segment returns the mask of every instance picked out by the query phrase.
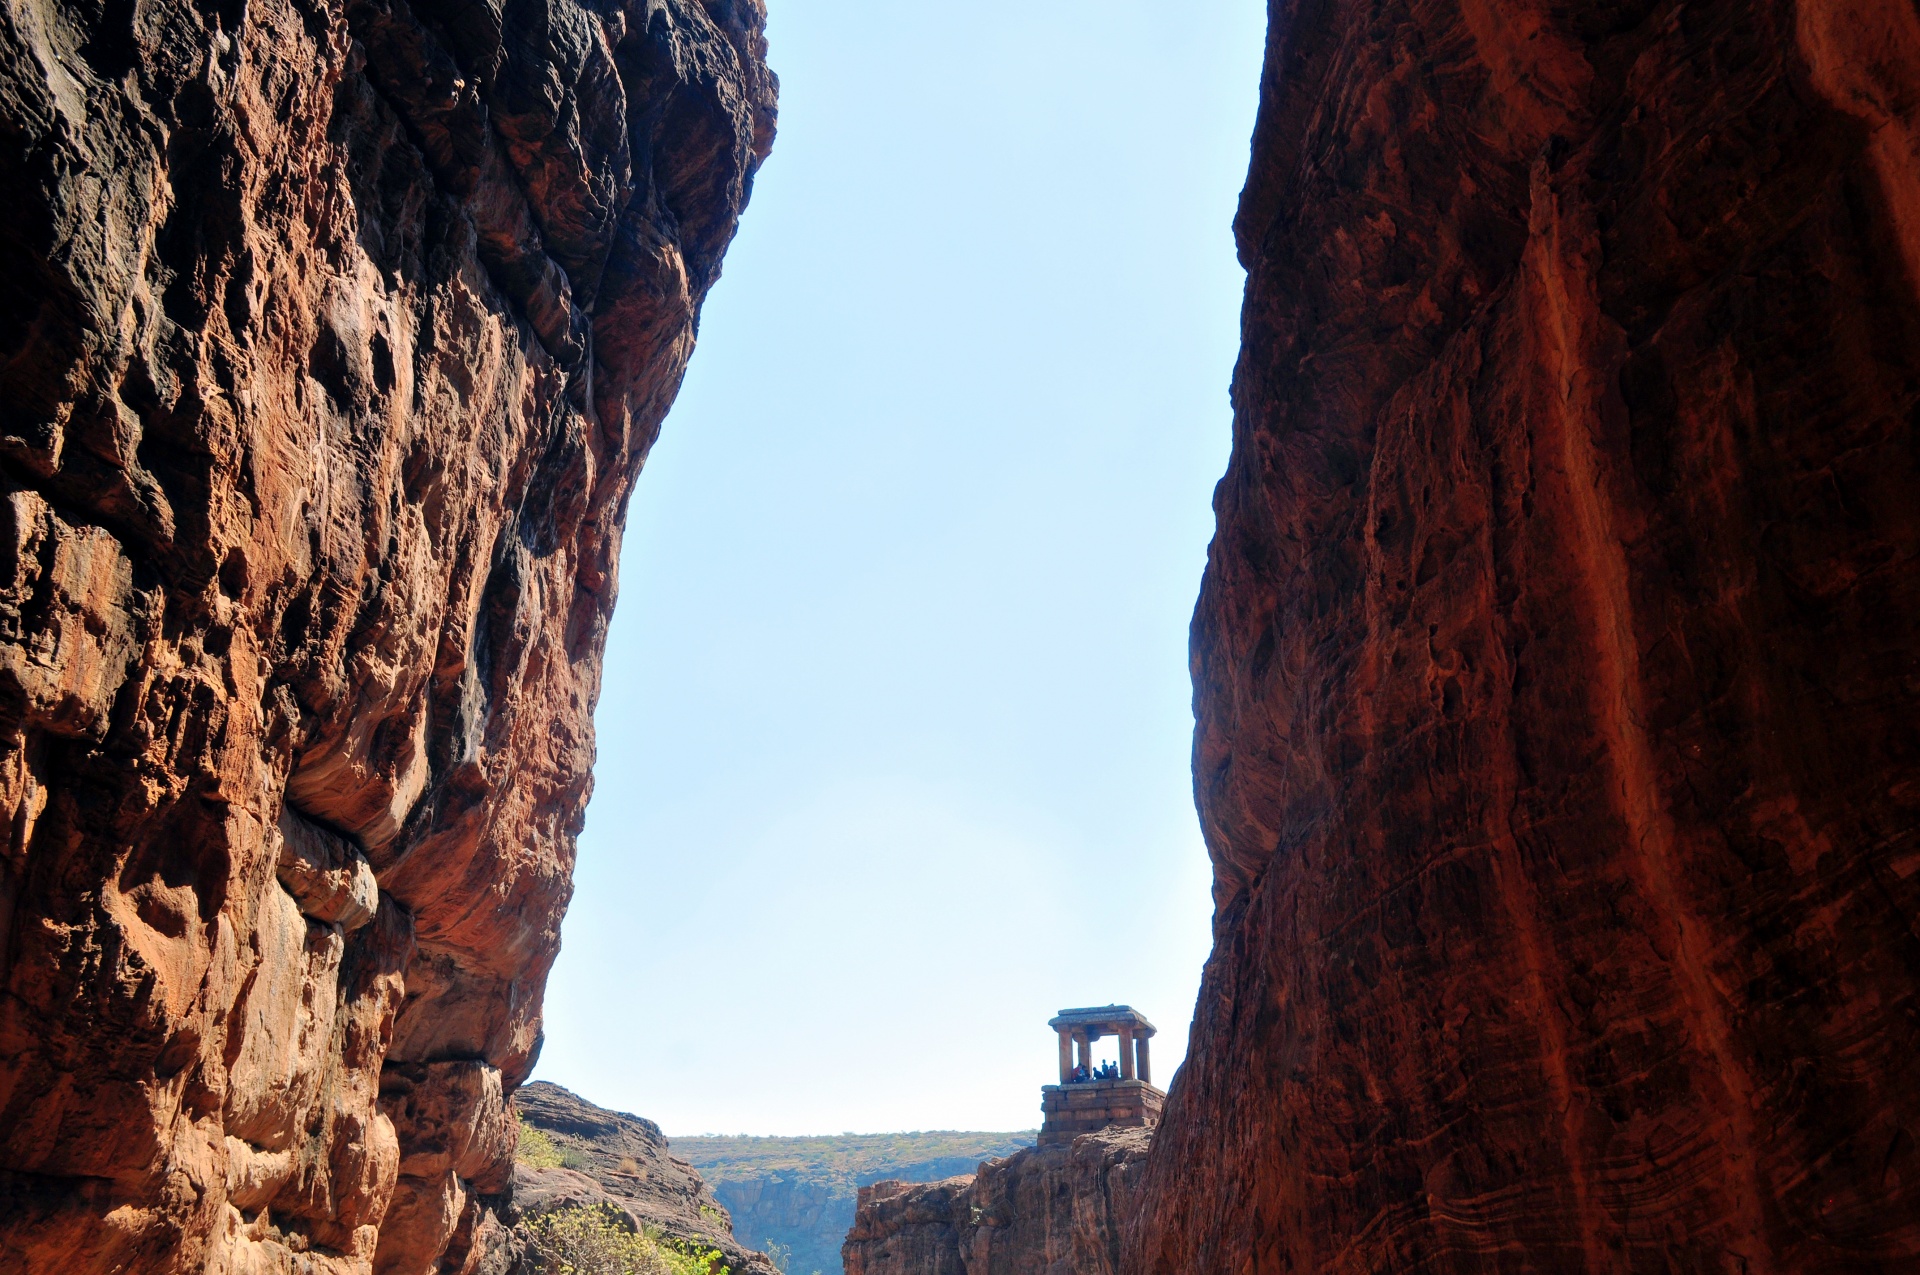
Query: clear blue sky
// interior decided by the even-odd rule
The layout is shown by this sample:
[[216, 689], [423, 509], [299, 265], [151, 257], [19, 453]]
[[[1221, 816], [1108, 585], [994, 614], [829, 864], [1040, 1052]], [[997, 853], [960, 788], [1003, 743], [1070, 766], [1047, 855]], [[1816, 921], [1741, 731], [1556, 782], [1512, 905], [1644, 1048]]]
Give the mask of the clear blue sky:
[[541, 1076], [685, 1134], [1033, 1128], [1056, 1050], [1044, 1020], [1062, 1006], [1127, 1001], [1156, 1021], [1155, 1076], [1164, 1085], [1182, 1054], [1210, 930], [1209, 872], [1191, 801], [1187, 627], [1212, 527], [1210, 492], [1226, 461], [1241, 279], [1229, 234], [1256, 103], [1265, 7], [1259, 0], [993, 0], [965, 5], [845, 0], [771, 0], [771, 58], [782, 79], [780, 134], [705, 315], [689, 378], [632, 500], [598, 722], [600, 757], [560, 959], [549, 987]]

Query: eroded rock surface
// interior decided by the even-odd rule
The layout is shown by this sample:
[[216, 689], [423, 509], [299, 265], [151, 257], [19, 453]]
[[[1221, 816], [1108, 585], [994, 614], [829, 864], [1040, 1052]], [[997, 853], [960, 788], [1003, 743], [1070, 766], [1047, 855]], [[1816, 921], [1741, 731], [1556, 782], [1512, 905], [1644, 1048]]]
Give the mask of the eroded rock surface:
[[1193, 637], [1197, 791], [1216, 872], [1216, 935], [1186, 1064], [1172, 1089], [1127, 1267], [1138, 1275], [1382, 1271], [1905, 1272], [1920, 1263], [1920, 816], [1920, 178], [1920, 18], [1905, 0], [1579, 3], [1300, 0], [1276, 4], [1238, 245], [1249, 272], [1231, 457]]
[[90, 4], [27, 0], [0, 11], [0, 664], [0, 1268], [23, 1271], [444, 1272], [490, 1269], [516, 1131], [505, 1099], [530, 1071], [592, 763], [591, 713], [628, 492], [691, 354], [697, 316], [773, 131], [759, 0], [272, 0]]
[[1137, 1213], [1152, 1131], [1141, 1128], [1110, 1128], [1062, 1143], [1033, 1147], [982, 1163], [975, 1174], [917, 1186], [891, 1180], [860, 1188], [856, 1217], [842, 1250], [845, 1275], [1118, 1275], [1124, 1226]]

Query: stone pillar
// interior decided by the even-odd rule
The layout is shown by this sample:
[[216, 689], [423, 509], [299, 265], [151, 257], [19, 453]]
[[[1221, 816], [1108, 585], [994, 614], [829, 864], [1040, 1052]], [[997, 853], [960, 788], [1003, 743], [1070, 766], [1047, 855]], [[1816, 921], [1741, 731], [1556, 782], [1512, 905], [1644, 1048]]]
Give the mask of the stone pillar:
[[1072, 1040], [1070, 1029], [1063, 1027], [1058, 1029], [1060, 1082], [1063, 1086], [1068, 1083], [1072, 1074]]
[[1090, 1075], [1091, 1067], [1090, 1061], [1091, 1051], [1091, 1044], [1084, 1032], [1074, 1032], [1074, 1039], [1077, 1046], [1076, 1057], [1076, 1067], [1083, 1067], [1087, 1069]]
[[1137, 1058], [1137, 1078], [1143, 1082], [1151, 1084], [1151, 1074], [1148, 1042], [1149, 1038], [1143, 1034], [1136, 1040]]
[[1118, 1032], [1120, 1079], [1125, 1080], [1133, 1080], [1135, 1076], [1134, 1041], [1132, 1029], [1128, 1027], [1121, 1027]]

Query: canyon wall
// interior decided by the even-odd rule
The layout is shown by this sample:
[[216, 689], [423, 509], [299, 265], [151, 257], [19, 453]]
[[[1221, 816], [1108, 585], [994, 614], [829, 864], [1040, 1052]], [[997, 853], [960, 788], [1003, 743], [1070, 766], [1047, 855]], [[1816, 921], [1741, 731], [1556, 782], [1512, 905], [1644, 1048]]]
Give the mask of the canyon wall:
[[450, 1272], [494, 1269], [516, 1130], [506, 1099], [530, 1071], [593, 760], [591, 721], [627, 498], [691, 352], [698, 313], [772, 137], [775, 99], [755, 0], [21, 0], [0, 14], [0, 580], [0, 1269], [28, 1272]]
[[1408, 1271], [1898, 1272], [1920, 1265], [1920, 439], [1920, 19], [1909, 0], [1630, 0], [1274, 0], [1253, 157], [1235, 230], [1248, 277], [1229, 464], [1193, 634], [1196, 790], [1216, 877], [1215, 937], [1185, 1066], [1173, 1087], [1126, 1252], [1137, 1275]]
[[860, 1188], [855, 1218], [842, 1250], [845, 1275], [1119, 1275], [1124, 1222], [1137, 1213], [1152, 1131], [1144, 1128], [1110, 1128], [1061, 1143], [1038, 1146], [982, 1163], [976, 1174], [918, 1186], [891, 1180]]

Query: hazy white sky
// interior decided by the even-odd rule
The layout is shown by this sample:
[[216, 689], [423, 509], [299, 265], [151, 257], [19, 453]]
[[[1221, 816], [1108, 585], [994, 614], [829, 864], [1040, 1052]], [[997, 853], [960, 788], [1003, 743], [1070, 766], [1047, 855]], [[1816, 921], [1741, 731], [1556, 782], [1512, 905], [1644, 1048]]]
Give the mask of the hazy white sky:
[[1056, 1050], [1045, 1020], [1061, 1007], [1127, 1001], [1156, 1021], [1155, 1076], [1164, 1085], [1182, 1054], [1210, 928], [1209, 874], [1192, 807], [1186, 631], [1211, 530], [1210, 491], [1226, 459], [1240, 286], [1229, 230], [1256, 103], [1265, 7], [1259, 0], [989, 0], [963, 5], [876, 0], [771, 0], [771, 58], [782, 79], [780, 135], [706, 313], [693, 369], [633, 499], [598, 721], [601, 754], [537, 1074], [682, 1134], [1033, 1128]]

